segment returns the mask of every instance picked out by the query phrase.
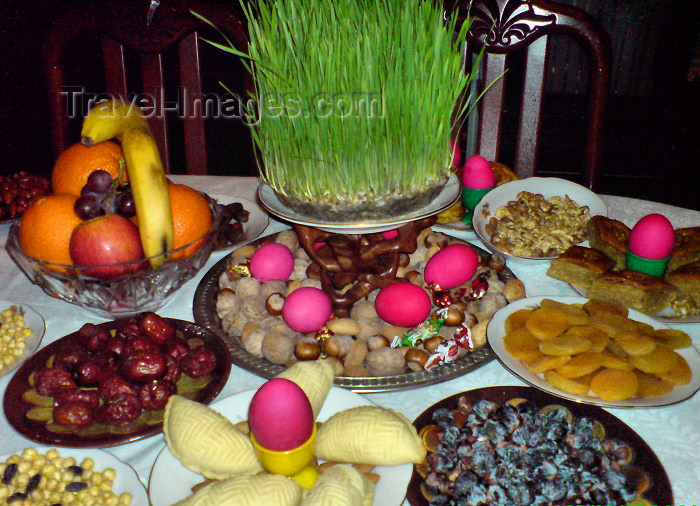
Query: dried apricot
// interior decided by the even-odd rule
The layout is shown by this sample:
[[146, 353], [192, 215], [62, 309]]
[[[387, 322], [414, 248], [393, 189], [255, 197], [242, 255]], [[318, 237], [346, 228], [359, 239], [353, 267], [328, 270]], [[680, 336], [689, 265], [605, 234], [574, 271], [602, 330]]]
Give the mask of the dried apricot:
[[629, 332], [625, 331], [617, 334], [614, 338], [617, 344], [628, 354], [633, 356], [646, 355], [652, 352], [656, 346], [656, 342], [649, 337], [637, 332]]
[[525, 325], [532, 335], [541, 340], [545, 340], [552, 339], [560, 335], [570, 327], [570, 324], [568, 323], [566, 313], [555, 309], [545, 308], [540, 308], [532, 311]]
[[567, 393], [575, 395], [586, 395], [589, 391], [589, 385], [572, 379], [568, 379], [563, 377], [553, 370], [549, 370], [544, 373], [545, 381], [554, 387]]
[[539, 342], [539, 351], [544, 354], [549, 355], [573, 355], [587, 351], [591, 348], [592, 344], [589, 340], [575, 336], [562, 336]]
[[640, 371], [636, 372], [639, 384], [637, 395], [640, 397], [653, 397], [667, 394], [673, 389], [674, 385], [672, 383], [653, 375], [644, 373]]
[[528, 320], [529, 316], [532, 311], [531, 309], [524, 308], [511, 313], [506, 319], [504, 325], [505, 333], [507, 334], [518, 328], [524, 327], [527, 320]]
[[524, 326], [509, 333], [504, 336], [504, 344], [505, 348], [515, 359], [530, 363], [537, 359], [541, 354], [538, 348], [539, 342]]
[[556, 369], [570, 361], [571, 357], [567, 355], [554, 356], [550, 355], [542, 355], [529, 366], [529, 371], [535, 374], [539, 374], [551, 369]]
[[676, 349], [688, 347], [692, 345], [692, 340], [688, 334], [678, 329], [664, 328], [666, 329], [655, 329], [653, 336], [654, 338], [663, 342], [671, 348]]
[[556, 368], [556, 372], [568, 379], [582, 377], [595, 371], [601, 367], [603, 363], [603, 358], [601, 353], [588, 351], [574, 356], [571, 360]]
[[602, 399], [615, 401], [628, 399], [636, 394], [639, 387], [639, 383], [637, 377], [634, 372], [622, 370], [604, 368], [595, 375], [591, 381], [590, 386], [591, 390]]
[[632, 356], [630, 359], [633, 365], [644, 372], [652, 374], [662, 374], [667, 372], [676, 367], [678, 354], [670, 348], [662, 344], [658, 344], [651, 353], [639, 356]]
[[692, 372], [687, 362], [683, 356], [677, 354], [677, 361], [674, 367], [667, 372], [657, 375], [662, 379], [679, 386], [688, 384], [692, 378]]

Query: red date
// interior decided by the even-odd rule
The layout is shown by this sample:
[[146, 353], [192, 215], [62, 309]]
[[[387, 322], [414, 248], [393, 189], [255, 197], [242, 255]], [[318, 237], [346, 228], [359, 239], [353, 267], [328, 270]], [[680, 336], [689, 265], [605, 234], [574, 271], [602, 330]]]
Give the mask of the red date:
[[150, 410], [157, 410], [164, 409], [170, 396], [176, 393], [176, 387], [174, 383], [166, 380], [156, 380], [149, 383], [142, 385], [139, 391], [139, 396], [142, 402], [142, 408]]
[[73, 379], [71, 373], [66, 369], [60, 366], [56, 366], [50, 368], [46, 367], [38, 369], [34, 371], [34, 378], [35, 388], [40, 395], [53, 396], [60, 391], [70, 389], [76, 389], [77, 385]]
[[53, 420], [58, 424], [62, 426], [74, 429], [78, 429], [88, 427], [93, 423], [94, 415], [94, 409], [88, 403], [76, 400], [77, 401], [66, 401], [54, 407], [53, 412]]
[[93, 408], [97, 408], [101, 402], [97, 390], [75, 389], [77, 390], [65, 390], [57, 393], [54, 399], [54, 407], [67, 402], [74, 402], [79, 401], [87, 404]]
[[153, 312], [144, 312], [139, 319], [139, 327], [144, 333], [150, 337], [160, 345], [164, 344], [169, 339], [174, 336], [175, 330], [166, 320], [159, 315]]
[[204, 345], [202, 345], [188, 352], [180, 361], [180, 367], [184, 373], [191, 377], [196, 378], [204, 376], [213, 372], [216, 366], [216, 356], [212, 350]]
[[123, 377], [128, 380], [134, 382], [148, 382], [163, 377], [167, 371], [165, 358], [162, 354], [155, 352], [138, 352], [126, 358], [123, 362], [120, 370]]
[[142, 405], [138, 396], [130, 394], [123, 394], [112, 398], [102, 404], [95, 412], [95, 417], [98, 422], [105, 425], [118, 426], [127, 424], [132, 422], [138, 418], [142, 411]]
[[117, 374], [112, 374], [103, 379], [100, 383], [98, 389], [98, 394], [104, 401], [124, 394], [137, 395], [137, 389], [129, 382]]

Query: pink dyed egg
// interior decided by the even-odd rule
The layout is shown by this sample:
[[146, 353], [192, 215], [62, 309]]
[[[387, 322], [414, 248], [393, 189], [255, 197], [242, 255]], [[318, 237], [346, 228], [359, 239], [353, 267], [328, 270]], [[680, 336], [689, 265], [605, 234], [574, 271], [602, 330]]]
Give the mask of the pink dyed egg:
[[377, 296], [375, 302], [375, 308], [380, 318], [389, 324], [401, 327], [413, 327], [423, 322], [429, 316], [431, 309], [431, 299], [427, 292], [419, 286], [412, 283], [404, 282], [397, 282], [382, 289]]
[[495, 185], [495, 177], [489, 161], [479, 155], [471, 155], [465, 162], [462, 175], [462, 186], [474, 189], [482, 189], [493, 188]]
[[673, 225], [665, 216], [658, 214], [649, 214], [638, 221], [634, 226], [630, 234], [628, 245], [631, 252], [640, 257], [653, 260], [663, 259], [669, 256], [674, 246], [674, 242], [675, 238]]
[[329, 296], [323, 291], [314, 287], [302, 287], [292, 292], [286, 298], [282, 310], [282, 315], [283, 319], [292, 330], [301, 333], [306, 333], [315, 332], [324, 326], [328, 321], [331, 316], [332, 310], [332, 305]]
[[262, 246], [254, 252], [250, 260], [249, 268], [252, 276], [263, 283], [273, 280], [280, 280], [284, 281], [288, 280], [294, 269], [294, 257], [292, 252], [287, 246], [277, 243], [269, 243]]
[[469, 246], [465, 244], [454, 244], [445, 247], [433, 255], [426, 264], [424, 271], [424, 280], [428, 284], [436, 283], [442, 290], [449, 290], [465, 283], [473, 277], [479, 264], [479, 258], [476, 252]]
[[309, 399], [301, 388], [295, 382], [282, 378], [275, 378], [268, 381], [257, 390], [251, 401], [248, 414], [248, 420], [251, 431], [258, 443], [264, 448], [275, 451], [287, 451], [298, 447], [307, 441], [312, 434], [314, 421], [313, 414]]

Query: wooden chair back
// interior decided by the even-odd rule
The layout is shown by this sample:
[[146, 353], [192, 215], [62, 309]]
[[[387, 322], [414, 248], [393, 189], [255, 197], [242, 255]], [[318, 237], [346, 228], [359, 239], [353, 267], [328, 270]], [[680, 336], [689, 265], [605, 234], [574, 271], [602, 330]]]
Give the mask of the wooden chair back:
[[493, 83], [480, 100], [477, 126], [472, 136], [476, 143], [475, 152], [490, 160], [499, 161], [503, 132], [503, 114], [506, 98], [506, 80], [511, 77], [507, 71], [510, 58], [517, 53], [523, 53], [524, 68], [513, 169], [520, 179], [536, 174], [538, 149], [540, 141], [543, 97], [546, 83], [546, 69], [551, 47], [551, 34], [563, 34], [571, 37], [579, 43], [588, 55], [590, 70], [587, 113], [587, 125], [582, 183], [589, 188], [596, 189], [600, 175], [604, 120], [609, 88], [611, 60], [611, 45], [608, 35], [600, 23], [590, 15], [577, 8], [544, 0], [475, 0], [460, 3], [458, 7], [466, 13], [469, 4], [473, 23], [469, 32], [467, 62], [483, 47], [484, 53], [481, 63], [480, 86]]
[[[75, 62], [89, 52], [87, 45], [89, 41], [99, 46], [94, 52], [95, 67], [104, 67], [104, 80], [100, 82], [96, 100], [105, 92], [110, 96], [130, 98], [136, 93], [146, 102], [149, 125], [156, 138], [166, 171], [192, 174], [207, 174], [209, 165], [205, 124], [208, 112], [205, 107], [207, 96], [203, 87], [203, 46], [209, 45], [200, 38], [204, 31], [209, 38], [223, 43], [223, 34], [240, 50], [245, 51], [247, 46], [246, 26], [230, 9], [207, 1], [187, 0], [146, 0], [105, 0], [86, 4], [55, 19], [44, 47], [45, 62], [49, 85], [53, 151], [55, 156], [79, 139], [70, 125], [71, 114], [77, 124], [88, 107], [74, 95], [84, 89], [71, 80], [69, 66], [90, 65]], [[220, 33], [196, 18], [191, 11], [197, 12], [214, 24]], [[184, 148], [176, 163], [173, 153]], [[223, 95], [223, 88], [219, 88], [213, 95]], [[236, 58], [226, 54], [229, 61]]]

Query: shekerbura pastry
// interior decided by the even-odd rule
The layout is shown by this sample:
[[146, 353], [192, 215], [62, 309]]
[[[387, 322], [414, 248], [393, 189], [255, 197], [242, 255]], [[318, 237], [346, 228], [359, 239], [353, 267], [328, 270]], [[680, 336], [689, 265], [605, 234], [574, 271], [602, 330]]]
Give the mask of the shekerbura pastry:
[[281, 475], [271, 474], [259, 474], [254, 476], [248, 475], [235, 476], [225, 480], [211, 483], [194, 494], [179, 502], [175, 506], [265, 506], [269, 505], [280, 506], [295, 506], [300, 503], [303, 493], [302, 487], [295, 481]]
[[323, 423], [316, 434], [315, 453], [317, 458], [330, 461], [379, 465], [397, 465], [407, 463], [421, 463], [426, 454], [426, 450], [412, 423], [402, 414], [389, 409], [376, 406], [360, 406], [334, 414]]
[[300, 506], [371, 506], [374, 498], [374, 486], [370, 480], [350, 465], [340, 464], [332, 466], [322, 473], [308, 495], [303, 500]]
[[299, 362], [281, 372], [278, 377], [287, 379], [294, 382], [302, 389], [309, 399], [315, 419], [317, 417], [332, 386], [335, 376], [334, 366], [330, 360], [311, 360]]
[[178, 395], [173, 395], [166, 406], [163, 428], [166, 443], [174, 456], [180, 460], [185, 467], [210, 479], [221, 480], [239, 474], [255, 473], [262, 470], [249, 437], [238, 431], [230, 421], [218, 412], [207, 406]]

